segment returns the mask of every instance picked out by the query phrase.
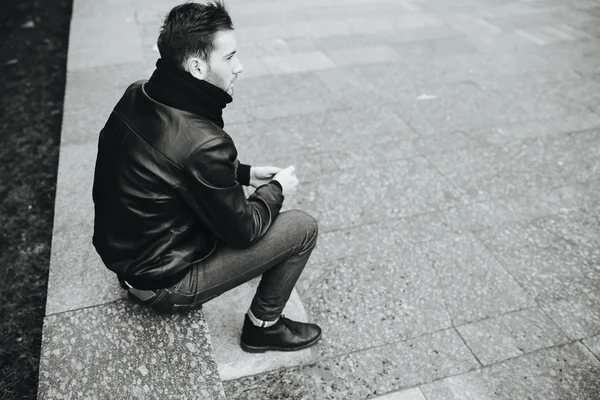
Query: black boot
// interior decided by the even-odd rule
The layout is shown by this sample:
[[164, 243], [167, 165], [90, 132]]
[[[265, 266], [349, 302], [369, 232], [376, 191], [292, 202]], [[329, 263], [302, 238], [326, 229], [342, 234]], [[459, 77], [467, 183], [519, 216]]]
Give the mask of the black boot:
[[317, 343], [321, 336], [321, 329], [318, 325], [293, 321], [281, 315], [278, 321], [272, 326], [265, 328], [258, 327], [253, 324], [246, 314], [242, 331], [240, 345], [242, 349], [247, 352], [264, 352], [268, 350], [287, 351], [293, 351], [307, 348]]

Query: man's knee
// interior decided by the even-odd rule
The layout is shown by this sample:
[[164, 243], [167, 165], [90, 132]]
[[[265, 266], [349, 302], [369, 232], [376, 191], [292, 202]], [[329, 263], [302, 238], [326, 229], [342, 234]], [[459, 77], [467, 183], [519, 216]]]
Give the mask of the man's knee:
[[293, 220], [295, 226], [301, 228], [304, 234], [306, 239], [310, 245], [314, 246], [316, 239], [318, 235], [318, 222], [314, 217], [307, 213], [303, 211], [296, 209], [291, 209], [293, 210], [286, 211]]

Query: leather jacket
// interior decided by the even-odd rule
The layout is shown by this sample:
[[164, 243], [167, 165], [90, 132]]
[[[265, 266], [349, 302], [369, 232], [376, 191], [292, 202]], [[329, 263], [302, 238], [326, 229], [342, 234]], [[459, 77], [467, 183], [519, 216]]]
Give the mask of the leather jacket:
[[240, 248], [248, 247], [262, 237], [278, 215], [284, 198], [279, 183], [274, 181], [260, 187], [247, 199], [238, 178], [237, 150], [230, 136], [222, 129], [209, 120], [188, 111], [179, 110], [154, 101], [144, 90], [144, 81], [131, 84], [115, 107], [99, 136], [98, 149], [92, 194], [95, 208], [93, 244], [105, 265], [132, 286], [141, 289], [157, 289], [173, 285], [182, 279], [192, 265], [209, 256], [215, 249], [218, 241]]

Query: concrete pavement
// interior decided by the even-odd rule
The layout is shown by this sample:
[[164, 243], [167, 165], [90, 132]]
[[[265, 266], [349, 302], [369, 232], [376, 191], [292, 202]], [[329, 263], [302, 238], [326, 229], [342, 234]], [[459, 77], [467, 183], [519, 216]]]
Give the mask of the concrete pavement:
[[[508, 399], [600, 399], [600, 184], [600, 3], [589, 0], [456, 0], [310, 0], [252, 1], [228, 1], [237, 32], [239, 56], [246, 69], [236, 87], [235, 100], [225, 111], [225, 128], [235, 140], [243, 163], [295, 165], [301, 184], [297, 195], [286, 199], [285, 208], [299, 207], [320, 220], [320, 241], [297, 287], [293, 310], [324, 326], [323, 341], [310, 351], [282, 358], [276, 355], [254, 363], [234, 352], [232, 323], [211, 322], [210, 310], [229, 310], [232, 322], [240, 302], [226, 299], [205, 306], [206, 326], [202, 315], [149, 324], [145, 331], [160, 332], [156, 326], [167, 325], [189, 365], [204, 359], [196, 349], [185, 346], [188, 332], [208, 330], [206, 346], [218, 343], [209, 336], [223, 338], [223, 354], [193, 377], [174, 373], [172, 380], [193, 393], [188, 381], [228, 370], [223, 387], [227, 399]], [[158, 55], [154, 49], [161, 16], [178, 2], [169, 0], [95, 1], [74, 0], [68, 75], [40, 387], [47, 393], [59, 393], [68, 376], [44, 379], [45, 361], [59, 367], [58, 344], [89, 333], [96, 319], [125, 322], [129, 312], [141, 327], [146, 320], [141, 309], [130, 311], [111, 274], [102, 267], [91, 247], [91, 180], [97, 135], [116, 100], [131, 81], [148, 78]], [[124, 354], [134, 368], [128, 378], [145, 384], [123, 387], [128, 397], [167, 398], [169, 384], [153, 391], [154, 371], [133, 352]], [[251, 284], [239, 292], [248, 297]]]

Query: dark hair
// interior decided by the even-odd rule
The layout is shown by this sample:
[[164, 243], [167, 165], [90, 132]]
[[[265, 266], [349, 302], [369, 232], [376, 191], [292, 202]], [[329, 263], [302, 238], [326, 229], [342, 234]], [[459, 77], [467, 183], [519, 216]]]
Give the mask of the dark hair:
[[214, 37], [218, 31], [234, 29], [231, 18], [222, 0], [216, 0], [205, 4], [190, 2], [176, 6], [167, 15], [161, 28], [157, 43], [160, 54], [162, 58], [179, 66], [183, 67], [186, 60], [191, 56], [198, 56], [207, 61], [214, 48]]

